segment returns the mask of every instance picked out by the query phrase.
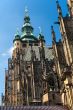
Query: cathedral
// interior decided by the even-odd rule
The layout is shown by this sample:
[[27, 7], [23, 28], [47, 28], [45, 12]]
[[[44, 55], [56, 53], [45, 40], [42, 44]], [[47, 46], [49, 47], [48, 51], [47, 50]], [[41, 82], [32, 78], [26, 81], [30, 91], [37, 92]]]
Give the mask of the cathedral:
[[35, 36], [33, 33], [34, 29], [31, 24], [31, 23], [27, 8], [25, 11], [24, 23], [21, 29], [21, 35], [19, 35], [19, 32], [16, 33], [14, 37], [13, 44], [13, 49], [12, 58], [9, 58], [8, 61], [8, 70], [5, 70], [5, 92], [4, 105], [7, 106], [28, 106], [39, 105], [37, 106], [44, 105], [56, 106], [55, 105], [61, 106], [65, 106], [69, 108], [69, 110], [73, 110], [73, 37], [73, 0], [68, 0], [68, 5], [67, 3], [68, 11], [68, 15], [64, 16], [63, 17], [62, 10], [58, 1], [56, 1], [58, 13], [58, 21], [54, 23], [57, 24], [58, 24], [60, 28], [60, 32], [62, 37], [57, 43], [56, 38], [56, 36], [53, 25], [52, 27], [51, 25], [52, 42], [52, 46], [50, 47], [46, 46], [46, 43], [44, 35], [40, 32], [38, 36]]

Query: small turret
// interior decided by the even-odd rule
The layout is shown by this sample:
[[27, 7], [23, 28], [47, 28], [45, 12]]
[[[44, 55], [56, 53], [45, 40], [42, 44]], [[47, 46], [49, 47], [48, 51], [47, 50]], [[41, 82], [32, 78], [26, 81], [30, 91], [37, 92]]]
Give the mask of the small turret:
[[42, 33], [41, 27], [39, 27], [40, 32], [38, 37], [40, 45], [40, 47], [43, 47], [45, 45], [45, 41], [44, 37]]
[[51, 26], [51, 30], [52, 36], [52, 42], [55, 43], [56, 42], [56, 38], [55, 33], [53, 26]]
[[15, 35], [15, 37], [13, 41], [14, 45], [14, 49], [17, 48], [21, 48], [21, 40], [18, 29]]
[[57, 11], [58, 9], [59, 16], [62, 16], [62, 12], [60, 4], [59, 4], [58, 0], [56, 1], [57, 7]]

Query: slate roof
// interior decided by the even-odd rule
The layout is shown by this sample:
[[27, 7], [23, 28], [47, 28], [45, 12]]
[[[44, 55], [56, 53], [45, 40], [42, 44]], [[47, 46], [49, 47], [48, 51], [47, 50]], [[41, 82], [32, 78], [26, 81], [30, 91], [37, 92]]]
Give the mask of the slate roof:
[[[52, 53], [53, 50], [48, 48], [49, 47], [44, 47], [45, 53], [45, 58], [47, 58], [49, 60], [53, 59], [54, 57]], [[29, 46], [29, 47], [25, 49], [25, 53], [24, 60], [26, 61], [30, 61], [31, 59], [31, 46]], [[40, 59], [39, 46], [32, 46], [33, 51], [35, 51], [36, 59], [37, 57], [39, 62]]]

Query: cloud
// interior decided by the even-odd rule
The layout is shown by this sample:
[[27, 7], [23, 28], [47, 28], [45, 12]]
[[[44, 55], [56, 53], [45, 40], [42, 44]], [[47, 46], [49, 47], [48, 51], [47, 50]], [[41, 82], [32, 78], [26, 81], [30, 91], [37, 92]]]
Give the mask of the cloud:
[[12, 46], [8, 51], [7, 53], [11, 56], [14, 49]]
[[14, 48], [12, 47], [11, 47], [5, 52], [0, 54], [0, 55], [4, 57], [7, 56], [11, 56]]

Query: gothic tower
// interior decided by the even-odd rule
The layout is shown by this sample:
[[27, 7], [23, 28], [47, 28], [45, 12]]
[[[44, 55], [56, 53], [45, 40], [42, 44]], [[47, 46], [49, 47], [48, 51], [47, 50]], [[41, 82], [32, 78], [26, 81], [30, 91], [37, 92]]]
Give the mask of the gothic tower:
[[[6, 73], [6, 78], [5, 95], [5, 105], [14, 105], [12, 106], [21, 105], [40, 105], [42, 104], [43, 90], [43, 82], [42, 78], [43, 74], [47, 75], [45, 74], [49, 71], [47, 71], [49, 67], [49, 64], [50, 60], [53, 60], [52, 49], [48, 47], [45, 46], [45, 41], [44, 36], [40, 33], [38, 37], [35, 37], [34, 33], [33, 35], [33, 30], [34, 30], [30, 22], [30, 18], [28, 14], [28, 10], [26, 8], [25, 11], [24, 23], [21, 30], [21, 35], [19, 35], [19, 32], [16, 33], [13, 42], [13, 48], [12, 58], [9, 58], [8, 63], [8, 73]], [[48, 103], [48, 100], [47, 101]]]
[[[73, 69], [72, 71], [73, 66], [72, 68], [73, 62], [73, 36], [72, 38], [73, 32], [73, 15], [72, 17], [73, 10], [73, 6], [72, 2], [73, 2], [72, 0], [68, 0], [68, 3], [69, 15], [68, 15], [64, 17], [63, 16], [61, 7], [58, 1], [56, 1], [57, 4], [58, 16], [59, 14], [58, 18], [58, 22], [60, 29], [61, 37], [62, 35], [62, 40], [59, 40], [61, 41], [57, 43], [59, 44], [58, 46], [55, 40], [55, 36], [54, 38], [55, 35], [53, 30], [52, 28], [53, 40], [53, 48], [55, 55], [54, 55], [56, 59], [57, 57], [57, 62], [58, 62], [60, 63], [56, 63], [57, 68], [58, 66], [57, 71], [59, 75], [60, 73], [60, 83], [61, 81], [60, 85], [61, 83], [60, 87], [61, 85], [60, 92], [61, 90], [62, 103], [72, 109], [73, 105], [73, 87], [72, 89], [73, 85]], [[58, 69], [60, 69], [60, 72], [58, 72]]]

